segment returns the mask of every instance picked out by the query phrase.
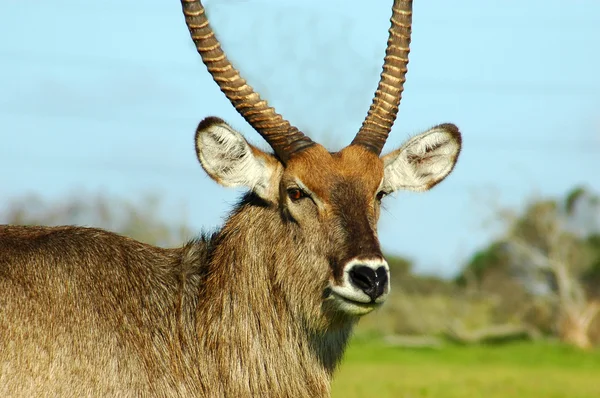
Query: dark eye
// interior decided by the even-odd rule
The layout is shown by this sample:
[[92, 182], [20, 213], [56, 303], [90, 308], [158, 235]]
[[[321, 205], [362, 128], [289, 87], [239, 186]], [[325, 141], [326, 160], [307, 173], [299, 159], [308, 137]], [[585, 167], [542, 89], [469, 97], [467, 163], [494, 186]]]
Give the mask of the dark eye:
[[380, 201], [389, 193], [382, 191], [381, 191], [377, 193], [376, 198], [379, 202]]
[[294, 202], [309, 196], [305, 192], [299, 188], [289, 188], [287, 191], [288, 197]]

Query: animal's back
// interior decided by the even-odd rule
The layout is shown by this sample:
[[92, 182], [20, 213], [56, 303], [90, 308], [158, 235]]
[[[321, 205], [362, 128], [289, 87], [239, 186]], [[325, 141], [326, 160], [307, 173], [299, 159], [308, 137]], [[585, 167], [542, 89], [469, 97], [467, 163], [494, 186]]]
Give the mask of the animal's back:
[[[156, 395], [152, 379], [168, 371], [173, 365], [167, 348], [157, 354], [157, 347], [170, 347], [173, 333], [164, 333], [165, 328], [173, 332], [177, 325], [169, 325], [169, 316], [177, 311], [175, 300], [178, 287], [177, 275], [178, 251], [155, 248], [102, 230], [68, 227], [47, 228], [0, 226], [0, 396], [127, 396]], [[156, 324], [162, 318], [164, 324]]]

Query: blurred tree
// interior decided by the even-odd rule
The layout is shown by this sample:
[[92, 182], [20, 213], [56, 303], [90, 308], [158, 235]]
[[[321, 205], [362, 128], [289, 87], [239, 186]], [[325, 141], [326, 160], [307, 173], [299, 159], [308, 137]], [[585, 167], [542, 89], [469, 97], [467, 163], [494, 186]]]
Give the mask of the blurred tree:
[[455, 288], [451, 280], [445, 279], [434, 275], [420, 274], [413, 272], [413, 262], [406, 258], [396, 255], [385, 254], [385, 257], [390, 268], [391, 280], [392, 289], [402, 291], [403, 293], [420, 295], [435, 294], [442, 294], [454, 292]]
[[433, 275], [419, 274], [413, 271], [413, 262], [409, 259], [396, 255], [387, 254], [386, 258], [390, 267], [392, 294], [384, 306], [372, 316], [360, 321], [359, 332], [364, 333], [381, 333], [389, 335], [436, 335], [443, 334], [451, 322], [457, 317], [462, 319], [465, 324], [478, 326], [487, 322], [487, 309], [489, 305], [484, 299], [476, 302], [468, 302], [461, 290], [450, 280]]
[[0, 222], [17, 225], [72, 225], [91, 226], [110, 230], [150, 244], [167, 247], [181, 244], [194, 235], [183, 220], [183, 213], [180, 220], [167, 223], [160, 216], [160, 200], [154, 196], [148, 196], [138, 203], [134, 203], [101, 195], [74, 196], [54, 202], [46, 202], [35, 196], [29, 196], [12, 201], [4, 211], [0, 212]]
[[395, 276], [391, 281], [392, 284], [396, 283], [400, 283], [403, 279], [412, 274], [413, 265], [412, 261], [404, 257], [397, 255], [390, 254], [386, 254], [385, 257], [389, 267], [391, 275]]
[[[512, 264], [509, 245], [502, 241], [494, 241], [486, 248], [475, 253], [462, 271], [455, 280], [458, 286], [464, 288], [471, 297], [485, 297], [493, 303], [491, 321], [495, 324], [515, 323], [520, 324], [524, 322], [526, 315], [530, 312], [533, 305], [533, 297], [515, 277], [515, 271]], [[541, 325], [533, 324], [537, 329], [546, 329]]]
[[492, 243], [484, 249], [477, 251], [471, 258], [465, 267], [458, 275], [455, 280], [458, 285], [462, 287], [476, 286], [478, 288], [491, 279], [507, 278], [512, 279], [513, 276], [510, 267], [510, 258], [507, 245], [503, 242], [496, 241]]
[[556, 332], [563, 341], [584, 348], [591, 347], [590, 328], [595, 317], [600, 311], [600, 304], [593, 296], [593, 292], [586, 288], [586, 280], [596, 276], [595, 265], [599, 260], [595, 238], [588, 235], [599, 227], [597, 223], [600, 206], [596, 196], [584, 189], [578, 188], [571, 192], [562, 200], [539, 200], [531, 202], [522, 214], [516, 214], [512, 211], [502, 210], [500, 215], [505, 224], [505, 232], [500, 241], [507, 249], [510, 259], [510, 267], [518, 279], [531, 295], [544, 299], [554, 308]]
[[589, 235], [586, 241], [587, 252], [589, 253], [590, 260], [590, 264], [583, 275], [583, 279], [586, 286], [586, 289], [591, 297], [598, 299], [600, 298], [600, 234]]

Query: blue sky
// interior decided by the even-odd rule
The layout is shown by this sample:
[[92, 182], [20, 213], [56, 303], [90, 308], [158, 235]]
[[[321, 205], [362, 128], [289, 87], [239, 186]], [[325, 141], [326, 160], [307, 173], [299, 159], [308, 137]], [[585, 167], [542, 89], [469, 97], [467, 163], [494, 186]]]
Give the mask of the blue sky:
[[[388, 199], [380, 224], [380, 237], [385, 250], [413, 257], [419, 270], [450, 276], [493, 232], [485, 223], [496, 205], [516, 206], [535, 195], [561, 195], [579, 183], [600, 192], [600, 2], [594, 0], [566, 2], [554, 0], [504, 1], [456, 0], [416, 0], [409, 71], [398, 120], [383, 152], [390, 151], [408, 137], [441, 122], [453, 122], [460, 127], [465, 141], [458, 167], [446, 181], [428, 193], [399, 193]], [[135, 200], [150, 192], [164, 198], [163, 216], [176, 222], [184, 218], [199, 231], [218, 227], [241, 191], [222, 188], [209, 179], [196, 162], [192, 137], [198, 121], [208, 115], [218, 115], [243, 132], [250, 142], [266, 148], [259, 136], [236, 114], [203, 67], [185, 27], [178, 1], [145, 0], [142, 12], [134, 2], [122, 0], [87, 2], [72, 0], [33, 3], [0, 0], [0, 120], [0, 197], [5, 201], [32, 193], [53, 200], [75, 193], [103, 193]], [[349, 143], [364, 118], [378, 80], [386, 38], [392, 1], [362, 2], [341, 1], [206, 0], [208, 12], [227, 52], [251, 84], [295, 125], [333, 150]]]

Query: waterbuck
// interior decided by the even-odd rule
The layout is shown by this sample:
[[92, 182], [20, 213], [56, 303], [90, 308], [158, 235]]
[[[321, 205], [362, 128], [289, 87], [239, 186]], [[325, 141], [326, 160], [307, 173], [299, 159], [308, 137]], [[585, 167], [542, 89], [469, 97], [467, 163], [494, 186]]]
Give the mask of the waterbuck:
[[220, 230], [175, 249], [156, 248], [104, 230], [76, 227], [0, 226], [0, 397], [74, 396], [155, 397], [197, 396], [218, 397], [328, 397], [331, 377], [343, 354], [352, 329], [359, 318], [381, 305], [389, 294], [389, 270], [381, 252], [376, 229], [382, 197], [401, 188], [420, 192], [435, 186], [452, 171], [461, 148], [461, 137], [455, 125], [443, 124], [410, 139], [398, 149], [380, 158], [381, 150], [395, 120], [405, 77], [411, 30], [412, 1], [395, 0], [383, 72], [369, 113], [351, 145], [332, 154], [285, 121], [246, 83], [225, 56], [209, 24], [202, 4], [196, 0], [182, 0], [183, 13], [193, 40], [211, 75], [238, 111], [275, 151], [267, 154], [253, 146], [221, 119], [210, 117], [199, 123], [195, 138], [197, 156], [206, 173], [223, 186], [245, 186], [250, 188]]

